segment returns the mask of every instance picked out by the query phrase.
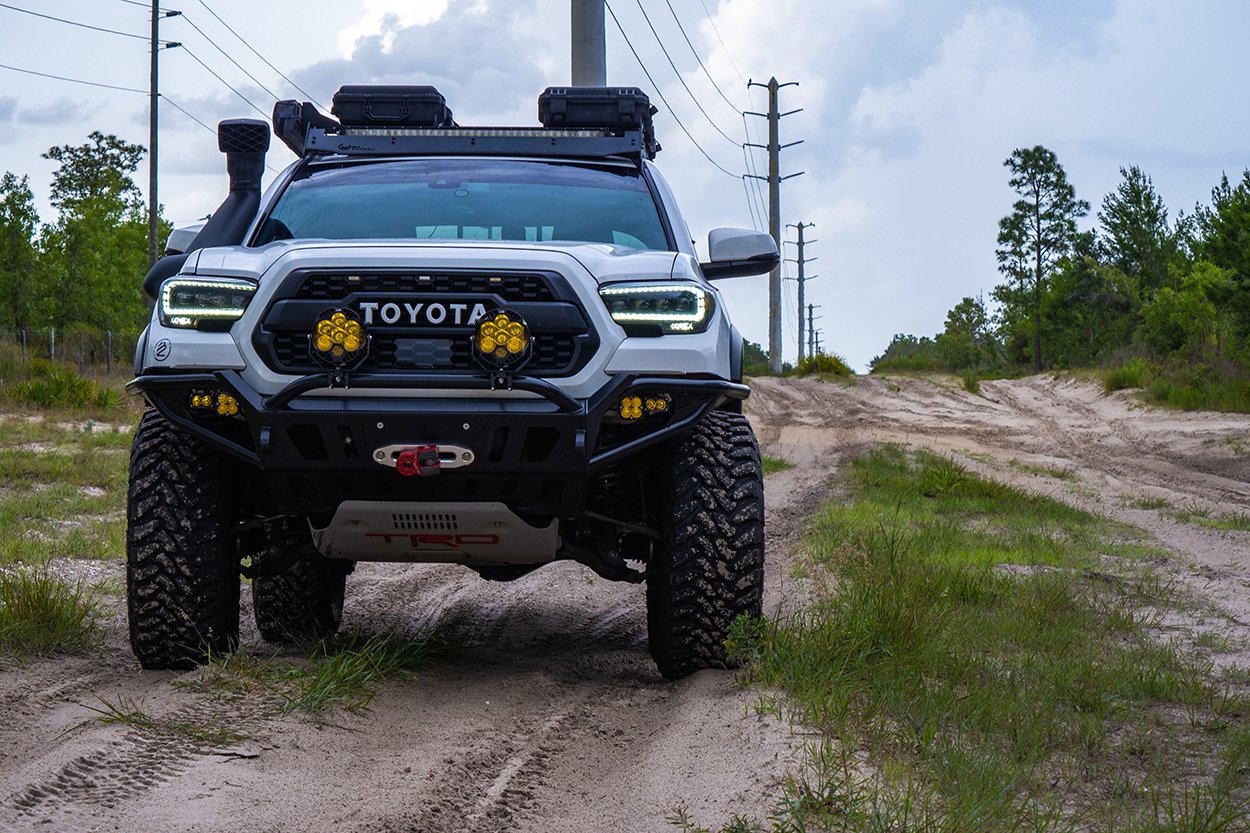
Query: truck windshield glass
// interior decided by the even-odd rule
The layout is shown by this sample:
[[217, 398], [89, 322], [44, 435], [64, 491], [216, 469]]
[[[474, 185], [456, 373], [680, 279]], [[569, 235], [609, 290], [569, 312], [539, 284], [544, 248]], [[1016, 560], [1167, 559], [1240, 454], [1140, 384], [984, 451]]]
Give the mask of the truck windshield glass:
[[654, 201], [645, 181], [636, 169], [615, 169], [511, 160], [438, 160], [393, 161], [337, 167], [309, 167], [300, 172], [277, 200], [253, 244], [259, 246], [283, 239], [439, 239], [594, 242], [666, 251], [669, 247]]

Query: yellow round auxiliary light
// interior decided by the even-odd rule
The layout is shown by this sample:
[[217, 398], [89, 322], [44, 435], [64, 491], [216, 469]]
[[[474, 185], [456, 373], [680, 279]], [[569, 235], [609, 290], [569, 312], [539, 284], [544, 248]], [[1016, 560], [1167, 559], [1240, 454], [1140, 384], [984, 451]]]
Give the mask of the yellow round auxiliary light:
[[310, 354], [323, 365], [335, 368], [344, 368], [355, 364], [365, 356], [369, 342], [363, 323], [356, 313], [348, 309], [330, 309], [322, 313], [318, 318], [309, 337]]
[[224, 393], [218, 393], [216, 400], [216, 412], [220, 415], [227, 416], [233, 416], [239, 413], [239, 409], [238, 402], [234, 397]]
[[620, 407], [620, 413], [622, 418], [629, 420], [636, 419], [642, 416], [643, 400], [638, 396], [627, 396], [622, 399]]
[[527, 362], [531, 355], [532, 339], [528, 326], [520, 315], [509, 310], [501, 310], [490, 314], [478, 323], [473, 340], [475, 357], [482, 366], [490, 370], [516, 370]]

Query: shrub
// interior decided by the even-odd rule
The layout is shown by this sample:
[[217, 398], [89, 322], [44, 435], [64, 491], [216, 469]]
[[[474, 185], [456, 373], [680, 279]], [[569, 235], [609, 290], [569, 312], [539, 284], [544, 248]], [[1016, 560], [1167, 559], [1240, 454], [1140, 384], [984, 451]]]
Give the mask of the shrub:
[[1108, 375], [1105, 382], [1105, 389], [1108, 394], [1126, 388], [1140, 388], [1145, 386], [1145, 381], [1147, 377], [1148, 369], [1144, 360], [1137, 358], [1131, 360], [1122, 366], [1111, 371]]
[[31, 570], [13, 569], [0, 572], [0, 651], [7, 655], [45, 654], [58, 651], [81, 652], [98, 643], [100, 610], [91, 591], [80, 582], [73, 583], [51, 573], [45, 566]]
[[813, 373], [824, 373], [842, 376], [851, 376], [855, 374], [840, 356], [828, 354], [818, 353], [812, 356], [805, 356], [798, 364], [795, 370], [796, 375], [803, 376]]
[[31, 377], [15, 383], [8, 388], [7, 395], [14, 402], [42, 408], [74, 408], [95, 407], [105, 411], [117, 410], [122, 407], [121, 397], [113, 390], [100, 387], [97, 382], [84, 378], [72, 370], [47, 363], [31, 367]]

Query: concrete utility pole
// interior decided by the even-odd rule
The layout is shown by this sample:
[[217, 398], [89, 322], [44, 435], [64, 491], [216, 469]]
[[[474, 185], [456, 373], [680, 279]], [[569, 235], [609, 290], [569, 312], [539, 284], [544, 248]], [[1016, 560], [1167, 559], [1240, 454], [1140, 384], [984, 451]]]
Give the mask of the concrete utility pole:
[[157, 0], [152, 0], [151, 21], [150, 111], [149, 170], [149, 268], [156, 263], [158, 255], [158, 233], [159, 229], [157, 213], [159, 204], [157, 191], [158, 175], [158, 83], [159, 21], [160, 13]]
[[[181, 11], [167, 11], [163, 13], [159, 10], [158, 0], [152, 0], [151, 36], [149, 169], [149, 268], [154, 265], [159, 256], [158, 247], [159, 243], [158, 157], [158, 107], [159, 97], [158, 74], [158, 53], [161, 48], [159, 37], [159, 18], [164, 17], [173, 17], [182, 15]], [[182, 45], [176, 42], [168, 42], [163, 48], [174, 48]]]
[[[813, 243], [818, 241], [804, 241], [804, 229], [813, 228], [815, 224], [805, 224], [801, 222], [797, 224], [791, 224], [786, 227], [796, 228], [798, 233], [797, 248], [797, 279], [798, 287], [797, 292], [798, 314], [798, 331], [797, 335], [798, 357], [799, 362], [804, 358], [804, 322], [803, 311], [805, 307], [805, 282], [817, 276], [805, 276], [805, 265], [819, 258], [806, 259], [805, 254], [805, 242]], [[809, 349], [807, 354], [812, 355]]]
[[814, 346], [813, 305], [809, 304], [807, 308], [808, 322], [808, 347], [809, 355], [815, 355]]
[[[769, 110], [767, 114], [753, 113], [748, 114], [769, 119], [769, 141], [766, 147], [769, 153], [769, 217], [770, 232], [780, 253], [782, 247], [780, 201], [780, 182], [801, 174], [802, 172], [783, 177], [779, 173], [779, 150], [802, 143], [796, 142], [785, 145], [779, 144], [779, 119], [802, 110], [779, 113], [779, 89], [786, 86], [798, 86], [797, 82], [781, 83], [774, 77], [766, 84], [749, 81], [748, 86], [766, 87], [769, 92]], [[781, 269], [780, 264], [770, 273], [769, 288], [769, 310], [770, 320], [769, 351], [770, 367], [773, 372], [780, 373], [782, 368]], [[750, 147], [762, 147], [757, 144], [746, 143]]]
[[576, 86], [586, 86], [603, 87], [607, 85], [605, 18], [605, 0], [571, 0], [571, 85]]

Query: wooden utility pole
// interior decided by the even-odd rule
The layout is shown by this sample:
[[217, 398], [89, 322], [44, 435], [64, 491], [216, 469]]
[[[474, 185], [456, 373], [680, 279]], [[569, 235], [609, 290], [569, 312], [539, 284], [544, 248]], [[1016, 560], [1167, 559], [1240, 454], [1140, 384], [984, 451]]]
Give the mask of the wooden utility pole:
[[571, 0], [571, 85], [577, 86], [603, 87], [607, 85], [606, 72], [605, 0]]
[[[779, 113], [779, 89], [786, 86], [798, 86], [797, 82], [781, 83], [774, 77], [766, 84], [749, 81], [747, 87], [756, 86], [767, 88], [769, 93], [769, 109], [767, 114], [753, 113], [748, 114], [769, 119], [769, 141], [766, 147], [769, 154], [769, 230], [780, 253], [782, 246], [781, 233], [780, 182], [798, 175], [802, 172], [783, 177], [780, 175], [779, 150], [800, 144], [802, 140], [785, 145], [779, 144], [779, 119], [802, 110]], [[780, 264], [770, 273], [769, 286], [769, 357], [771, 370], [775, 373], [780, 373], [782, 368], [781, 269]], [[762, 147], [757, 144], [746, 143], [750, 147]]]

